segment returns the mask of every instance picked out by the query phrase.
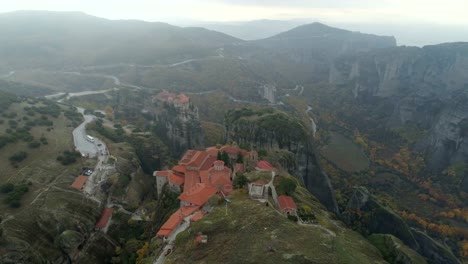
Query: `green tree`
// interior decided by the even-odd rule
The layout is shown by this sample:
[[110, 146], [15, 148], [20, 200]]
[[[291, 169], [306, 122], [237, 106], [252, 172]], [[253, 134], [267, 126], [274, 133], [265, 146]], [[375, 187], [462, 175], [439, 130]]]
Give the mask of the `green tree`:
[[217, 156], [217, 160], [222, 160], [222, 156], [220, 151], [218, 151]]
[[236, 162], [239, 163], [243, 163], [243, 157], [240, 151], [237, 153], [237, 158]]
[[297, 186], [296, 182], [292, 179], [288, 178], [283, 178], [280, 182], [278, 187], [278, 191], [283, 194], [290, 195], [292, 195], [295, 191]]
[[228, 153], [224, 152], [222, 152], [221, 156], [221, 160], [224, 161], [224, 162], [226, 166], [230, 166], [230, 159]]
[[242, 174], [236, 176], [233, 182], [235, 188], [240, 189], [238, 188], [242, 188], [248, 183], [248, 179]]

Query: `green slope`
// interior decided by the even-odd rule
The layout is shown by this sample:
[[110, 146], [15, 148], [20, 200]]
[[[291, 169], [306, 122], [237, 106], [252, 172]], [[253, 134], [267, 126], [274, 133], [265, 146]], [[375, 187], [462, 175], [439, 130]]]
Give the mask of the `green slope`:
[[[334, 220], [314, 198], [303, 187], [298, 187], [295, 198], [301, 204], [305, 204], [311, 207], [320, 224], [307, 226], [300, 225], [289, 220], [272, 208], [258, 202], [251, 200], [243, 190], [235, 192], [231, 198], [232, 202], [227, 209], [223, 206], [217, 207], [198, 222], [194, 223], [189, 229], [178, 235], [175, 248], [166, 263], [324, 263], [385, 263], [378, 250], [357, 233], [346, 228], [338, 221]], [[193, 242], [199, 231], [208, 236], [208, 243], [199, 245]]]

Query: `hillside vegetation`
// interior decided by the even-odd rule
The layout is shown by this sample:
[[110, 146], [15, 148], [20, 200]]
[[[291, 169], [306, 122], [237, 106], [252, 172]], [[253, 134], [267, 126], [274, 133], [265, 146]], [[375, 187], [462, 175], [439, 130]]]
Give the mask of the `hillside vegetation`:
[[[1, 146], [0, 157], [2, 192], [0, 196], [0, 216], [1, 220], [0, 229], [0, 263], [40, 263], [46, 260], [63, 260], [65, 252], [82, 242], [92, 229], [99, 213], [97, 204], [84, 197], [82, 193], [74, 190], [69, 187], [79, 173], [82, 166], [89, 165], [84, 161], [76, 162], [66, 166], [56, 159], [65, 151], [70, 151], [74, 148], [71, 134], [72, 128], [76, 123], [81, 121], [81, 116], [73, 109], [44, 100], [28, 99], [20, 99], [13, 95], [2, 94], [1, 99], [2, 110], [0, 118], [0, 139], [6, 139], [6, 144]], [[9, 97], [11, 103], [5, 103]]]
[[0, 30], [4, 33], [0, 37], [0, 54], [3, 58], [1, 66], [15, 69], [36, 67], [40, 66], [58, 68], [76, 66], [121, 63], [153, 64], [158, 63], [168, 63], [180, 60], [207, 56], [213, 54], [215, 50], [228, 43], [239, 42], [240, 40], [220, 33], [200, 28], [182, 28], [162, 23], [154, 23], [132, 20], [113, 21], [87, 15], [83, 13], [74, 12], [20, 11], [0, 15]]
[[[358, 234], [343, 227], [341, 223], [332, 219], [319, 203], [312, 198], [305, 189], [301, 188], [296, 198], [301, 202], [311, 206], [314, 213], [319, 220], [320, 225], [302, 226], [289, 220], [274, 209], [261, 203], [251, 200], [243, 190], [238, 191], [232, 195], [231, 202], [226, 209], [222, 206], [217, 207], [201, 220], [195, 223], [186, 231], [178, 235], [174, 252], [169, 257], [167, 263], [385, 263], [378, 250]], [[208, 236], [208, 244], [195, 244], [195, 238], [199, 232]]]

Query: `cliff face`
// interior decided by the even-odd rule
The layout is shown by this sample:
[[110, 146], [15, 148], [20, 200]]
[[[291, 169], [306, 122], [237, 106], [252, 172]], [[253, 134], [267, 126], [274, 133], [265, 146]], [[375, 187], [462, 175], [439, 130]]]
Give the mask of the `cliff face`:
[[240, 145], [251, 146], [251, 148], [259, 150], [274, 150], [281, 149], [286, 150], [294, 154], [296, 162], [286, 168], [293, 174], [302, 179], [308, 190], [318, 198], [320, 202], [326, 206], [331, 212], [339, 213], [334, 195], [334, 191], [326, 174], [322, 172], [319, 166], [314, 152], [309, 141], [310, 137], [304, 127], [298, 119], [294, 118], [283, 112], [271, 109], [266, 109], [258, 111], [254, 111], [250, 109], [244, 109], [227, 112], [225, 120], [227, 137], [228, 142], [235, 141]]
[[[382, 205], [363, 187], [356, 187], [348, 203], [346, 210], [343, 214], [343, 219], [350, 224], [357, 221], [363, 229], [361, 232], [369, 232], [372, 234], [387, 234], [392, 235], [403, 241], [406, 245], [426, 258], [429, 263], [451, 263], [456, 264], [460, 263], [451, 251], [445, 246], [431, 238], [425, 233], [409, 227], [401, 217], [396, 214], [390, 209]], [[379, 250], [383, 248], [387, 251], [394, 251], [391, 245], [380, 244]], [[404, 263], [414, 263], [408, 260], [408, 256], [399, 256]], [[399, 253], [395, 251], [392, 254], [394, 258], [398, 258]], [[371, 241], [377, 242], [372, 237]]]
[[335, 60], [330, 68], [329, 82], [334, 85], [350, 87], [356, 100], [362, 103], [370, 102], [375, 97], [383, 98], [393, 105], [393, 112], [388, 114], [386, 121], [387, 127], [399, 127], [408, 123], [415, 124], [427, 132], [416, 144], [416, 149], [426, 154], [429, 167], [435, 170], [440, 170], [451, 164], [468, 161], [468, 153], [468, 98], [468, 43], [452, 43], [421, 48], [409, 47], [401, 47], [381, 50], [365, 54], [341, 57]]
[[162, 111], [158, 115], [157, 132], [163, 141], [167, 142], [173, 152], [179, 153], [186, 149], [200, 148], [204, 146], [204, 138], [198, 114], [198, 109], [192, 106], [183, 108], [176, 107], [172, 104], [168, 104], [164, 103]]
[[92, 200], [86, 201], [82, 195], [78, 193], [71, 193], [56, 191], [50, 193], [44, 198], [37, 202], [31, 210], [21, 212], [20, 214], [3, 219], [2, 224], [3, 234], [0, 238], [1, 252], [0, 263], [44, 263], [48, 261], [53, 261], [56, 263], [69, 263], [69, 258], [75, 254], [78, 247], [90, 236], [96, 220], [99, 216], [99, 207]]

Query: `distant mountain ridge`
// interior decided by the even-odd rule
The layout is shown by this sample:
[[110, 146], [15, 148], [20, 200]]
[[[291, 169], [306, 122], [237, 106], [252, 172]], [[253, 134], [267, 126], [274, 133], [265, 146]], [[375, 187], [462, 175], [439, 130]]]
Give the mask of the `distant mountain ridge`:
[[307, 22], [300, 20], [273, 20], [263, 19], [261, 20], [256, 20], [244, 22], [236, 22], [214, 23], [196, 23], [202, 27], [220, 32], [245, 40], [255, 40], [267, 38], [283, 32], [287, 31], [303, 24]]
[[0, 29], [2, 33], [0, 37], [0, 55], [4, 66], [16, 68], [21, 67], [65, 67], [71, 65], [91, 65], [111, 63], [133, 63], [144, 64], [169, 63], [186, 59], [191, 59], [215, 54], [215, 50], [226, 44], [241, 42], [239, 39], [217, 32], [201, 28], [182, 28], [163, 23], [154, 23], [132, 20], [109, 20], [92, 16], [77, 12], [20, 11], [9, 13], [0, 14]]
[[299, 26], [290, 30], [265, 39], [252, 41], [252, 43], [268, 49], [272, 49], [280, 53], [286, 54], [295, 62], [308, 64], [313, 63], [326, 63], [337, 56], [349, 53], [367, 52], [373, 49], [395, 47], [396, 45], [396, 38], [389, 36], [380, 36], [334, 28], [317, 22], [315, 23]]

